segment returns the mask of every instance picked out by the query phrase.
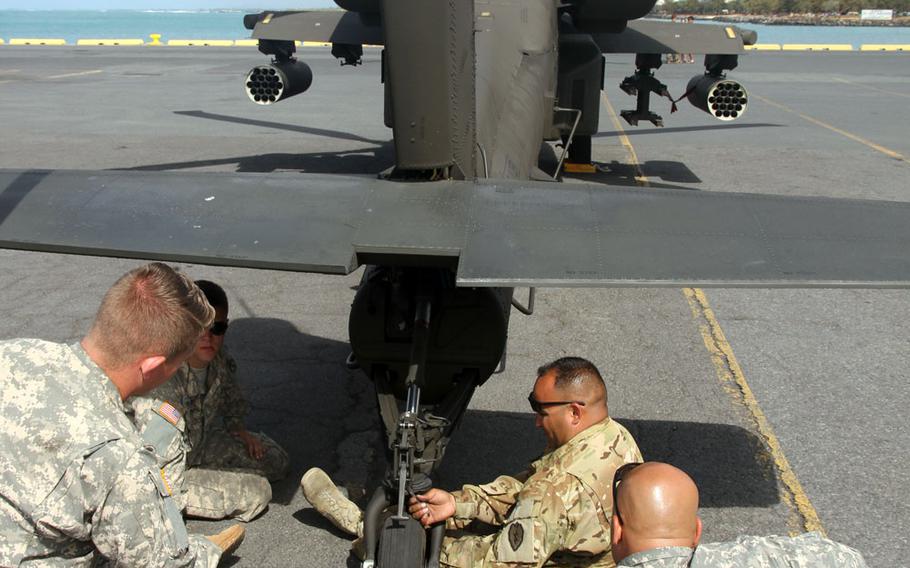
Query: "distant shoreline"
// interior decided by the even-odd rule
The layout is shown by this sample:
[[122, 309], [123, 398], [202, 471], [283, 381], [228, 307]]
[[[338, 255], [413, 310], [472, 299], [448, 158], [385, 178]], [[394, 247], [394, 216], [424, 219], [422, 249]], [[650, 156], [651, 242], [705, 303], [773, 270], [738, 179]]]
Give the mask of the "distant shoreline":
[[[704, 15], [693, 14], [695, 19], [735, 23], [746, 23], [768, 25], [791, 25], [824, 26], [871, 27], [910, 27], [910, 16], [897, 16], [892, 21], [872, 20], [860, 20], [859, 15], [819, 14], [794, 14], [776, 15], [742, 14]], [[670, 19], [670, 14], [660, 14], [655, 17]], [[686, 15], [676, 13], [677, 19]]]

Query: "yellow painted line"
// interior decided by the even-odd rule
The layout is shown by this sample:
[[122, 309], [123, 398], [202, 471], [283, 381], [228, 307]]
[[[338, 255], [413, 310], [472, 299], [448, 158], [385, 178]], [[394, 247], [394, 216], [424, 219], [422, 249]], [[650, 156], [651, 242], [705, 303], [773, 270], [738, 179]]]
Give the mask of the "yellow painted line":
[[[765, 441], [781, 480], [788, 492], [781, 492], [783, 498], [802, 520], [790, 519], [790, 524], [801, 528], [791, 532], [818, 531], [825, 536], [826, 532], [815, 509], [784, 454], [783, 449], [771, 426], [760, 407], [727, 340], [703, 290], [696, 288], [684, 288], [683, 292], [695, 318], [707, 324], [699, 326], [703, 341], [711, 356], [718, 378], [725, 387], [732, 381], [736, 383], [736, 390], [725, 388], [735, 400], [747, 408], [760, 434]], [[612, 121], [637, 171], [636, 180], [643, 187], [649, 187], [648, 179], [643, 175], [638, 158], [609, 99], [602, 92], [602, 98], [606, 105]]]
[[64, 39], [50, 38], [11, 38], [9, 41], [10, 45], [40, 45], [57, 46], [66, 45], [66, 41]]
[[751, 46], [744, 46], [744, 49], [748, 50], [759, 51], [781, 51], [781, 44], [756, 44]]
[[834, 80], [837, 81], [854, 86], [866, 89], [880, 92], [891, 95], [905, 97], [910, 98], [910, 94], [897, 92], [876, 87], [862, 83], [852, 81], [838, 77], [833, 77]]
[[45, 78], [49, 79], [57, 79], [88, 75], [97, 74], [102, 72], [102, 70], [90, 70], [79, 72], [68, 73], [59, 75], [49, 76]]
[[694, 316], [708, 324], [699, 326], [705, 346], [711, 355], [717, 375], [723, 385], [735, 384], [735, 391], [728, 390], [748, 409], [758, 430], [768, 447], [783, 484], [789, 493], [782, 493], [785, 498], [796, 510], [802, 518], [800, 530], [817, 531], [825, 536], [826, 532], [816, 511], [784, 453], [780, 442], [756, 399], [711, 307], [703, 290], [695, 288], [687, 288], [683, 290]]
[[3, 45], [4, 43], [4, 41], [1, 37], [0, 39], [0, 45]]
[[850, 44], [783, 44], [782, 50], [799, 51], [853, 51], [853, 46]]
[[141, 39], [104, 39], [100, 38], [98, 39], [78, 39], [76, 43], [77, 46], [140, 46], [144, 45], [144, 41]]
[[639, 164], [638, 158], [634, 148], [625, 132], [618, 115], [604, 92], [602, 92], [602, 99], [606, 105], [612, 122], [616, 131], [619, 135], [619, 139], [621, 143], [625, 148], [629, 154], [636, 171], [635, 181], [640, 185], [647, 187], [649, 183], [648, 178], [644, 176]]
[[809, 122], [832, 131], [864, 145], [888, 156], [906, 163], [910, 163], [908, 158], [897, 152], [883, 146], [879, 145], [864, 138], [836, 127], [814, 118], [799, 112], [784, 105], [770, 100], [762, 96], [753, 93], [752, 97], [761, 100], [766, 103], [796, 115]]
[[228, 47], [234, 45], [234, 40], [168, 40], [167, 45], [172, 46], [186, 47], [190, 46], [197, 47], [201, 46], [210, 47]]
[[331, 47], [331, 42], [324, 42], [306, 41], [302, 41], [302, 45], [306, 47]]
[[234, 41], [234, 46], [253, 47], [257, 47], [259, 43], [257, 39], [242, 39]]
[[861, 51], [906, 51], [910, 52], [910, 44], [863, 44], [859, 47]]

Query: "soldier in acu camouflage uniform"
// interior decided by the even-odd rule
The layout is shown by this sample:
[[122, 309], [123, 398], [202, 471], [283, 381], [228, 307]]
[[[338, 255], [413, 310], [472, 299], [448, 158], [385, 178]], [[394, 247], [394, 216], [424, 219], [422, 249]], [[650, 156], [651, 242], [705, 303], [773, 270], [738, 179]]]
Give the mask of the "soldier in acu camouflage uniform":
[[827, 539], [814, 531], [795, 537], [742, 537], [730, 542], [699, 544], [702, 526], [697, 514], [698, 492], [694, 482], [682, 471], [668, 464], [650, 462], [645, 464], [632, 464], [618, 470], [613, 484], [616, 501], [612, 523], [613, 554], [621, 567], [664, 568], [826, 568], [830, 567], [865, 568], [866, 564], [860, 554], [854, 549]]
[[[108, 291], [88, 335], [81, 342], [67, 345], [32, 339], [16, 339], [0, 343], [0, 566], [66, 565], [91, 566], [107, 562], [120, 566], [215, 566], [225, 549], [239, 544], [243, 527], [233, 527], [214, 537], [188, 535], [178, 509], [173, 505], [167, 480], [155, 462], [155, 440], [142, 438], [127, 416], [123, 401], [130, 395], [150, 390], [168, 379], [188, 355], [203, 330], [211, 324], [213, 312], [192, 282], [161, 263], [152, 263], [129, 272]], [[166, 431], [156, 426], [148, 431], [154, 437]]]
[[209, 281], [199, 280], [197, 284], [216, 313], [214, 324], [203, 334], [193, 353], [172, 380], [142, 398], [131, 400], [137, 425], [143, 430], [148, 422], [156, 418], [156, 409], [165, 404], [173, 406], [179, 416], [171, 423], [182, 435], [174, 436], [165, 443], [159, 458], [176, 488], [177, 501], [189, 516], [212, 519], [233, 518], [248, 521], [256, 517], [267, 507], [272, 495], [270, 483], [286, 476], [289, 464], [288, 454], [267, 435], [247, 432], [244, 422], [249, 407], [235, 378], [236, 362], [223, 348], [224, 335], [228, 326], [228, 300], [223, 288]]
[[[549, 452], [532, 464], [529, 471], [516, 477], [502, 476], [487, 485], [468, 485], [453, 493], [435, 489], [410, 500], [409, 512], [426, 526], [442, 522], [451, 530], [465, 529], [475, 519], [501, 528], [493, 535], [451, 534], [444, 540], [440, 561], [442, 566], [465, 567], [572, 566], [603, 567], [614, 566], [610, 553], [611, 483], [615, 469], [625, 463], [639, 461], [642, 455], [629, 432], [608, 416], [606, 390], [602, 377], [594, 365], [584, 359], [571, 357], [560, 359], [541, 368], [529, 401], [537, 416], [537, 426], [543, 429], [547, 437]], [[357, 509], [343, 500], [328, 478], [318, 470], [310, 470], [302, 481], [306, 495], [315, 508], [341, 528], [352, 532], [361, 531]]]

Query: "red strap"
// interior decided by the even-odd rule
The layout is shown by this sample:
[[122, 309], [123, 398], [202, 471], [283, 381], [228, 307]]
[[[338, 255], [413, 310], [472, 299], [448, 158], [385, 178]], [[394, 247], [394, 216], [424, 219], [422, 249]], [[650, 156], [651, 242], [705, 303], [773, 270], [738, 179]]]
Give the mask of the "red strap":
[[671, 102], [671, 114], [677, 112], [678, 108], [676, 103], [680, 101], [685, 98], [694, 91], [696, 87], [694, 86], [688, 90], [680, 97], [674, 100], [667, 90], [665, 91], [663, 96], [667, 97]]

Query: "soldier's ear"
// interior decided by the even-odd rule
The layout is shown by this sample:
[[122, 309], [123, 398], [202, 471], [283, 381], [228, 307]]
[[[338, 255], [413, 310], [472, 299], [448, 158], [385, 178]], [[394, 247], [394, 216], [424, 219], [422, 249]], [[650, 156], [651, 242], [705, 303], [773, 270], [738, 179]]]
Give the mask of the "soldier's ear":
[[620, 521], [618, 516], [614, 513], [611, 519], [611, 543], [614, 548], [620, 541], [622, 537], [622, 525]]
[[582, 414], [582, 407], [575, 403], [569, 404], [570, 412], [570, 416], [572, 424], [577, 426], [581, 422]]
[[160, 355], [151, 356], [142, 358], [139, 363], [142, 381], [145, 382], [149, 380], [149, 378], [157, 376], [156, 371], [160, 370], [166, 362], [166, 357]]
[[696, 522], [695, 533], [692, 546], [695, 547], [699, 544], [702, 533], [702, 522], [700, 518], [696, 516]]

